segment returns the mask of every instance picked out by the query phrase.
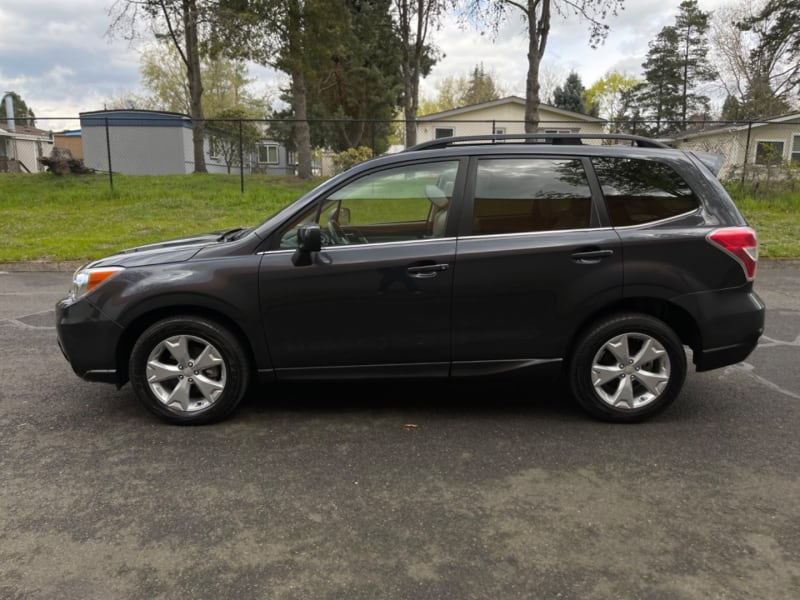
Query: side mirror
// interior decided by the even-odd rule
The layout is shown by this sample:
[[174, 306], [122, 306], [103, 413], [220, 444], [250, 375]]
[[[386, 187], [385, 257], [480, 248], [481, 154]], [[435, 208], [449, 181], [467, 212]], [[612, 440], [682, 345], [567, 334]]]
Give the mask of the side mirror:
[[298, 246], [292, 257], [292, 261], [295, 266], [307, 266], [311, 264], [311, 252], [320, 252], [322, 239], [320, 227], [317, 223], [308, 223], [300, 227], [297, 232], [298, 242]]

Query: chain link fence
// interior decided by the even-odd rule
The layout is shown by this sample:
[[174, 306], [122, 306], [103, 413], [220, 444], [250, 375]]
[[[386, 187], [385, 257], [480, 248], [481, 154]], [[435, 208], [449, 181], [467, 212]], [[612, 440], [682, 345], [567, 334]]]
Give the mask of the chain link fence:
[[[255, 175], [293, 176], [297, 174], [297, 153], [284, 140], [290, 139], [295, 122], [285, 120], [207, 119], [198, 127], [186, 115], [145, 111], [97, 111], [82, 114], [76, 118], [38, 119], [33, 123], [21, 121], [1, 125], [0, 134], [0, 172], [88, 172], [106, 174], [113, 189], [115, 174], [144, 175], [192, 174], [201, 160], [207, 172], [239, 177], [243, 193], [248, 180]], [[783, 117], [768, 120], [695, 122], [690, 124], [647, 121], [613, 122], [587, 117], [587, 120], [541, 121], [538, 130], [543, 133], [579, 133], [583, 134], [624, 133], [653, 137], [673, 147], [720, 154], [725, 158], [719, 177], [724, 181], [761, 181], [772, 178], [794, 178], [800, 163], [800, 118]], [[312, 139], [317, 141], [312, 152], [312, 176], [329, 177], [337, 171], [335, 144], [366, 148], [359, 156], [392, 153], [404, 150], [405, 125], [404, 121], [348, 120], [308, 121]], [[422, 117], [416, 121], [417, 143], [445, 137], [524, 133], [524, 121], [501, 119], [468, 120]], [[201, 140], [201, 146], [194, 143], [196, 138]], [[604, 143], [598, 139], [587, 143]]]

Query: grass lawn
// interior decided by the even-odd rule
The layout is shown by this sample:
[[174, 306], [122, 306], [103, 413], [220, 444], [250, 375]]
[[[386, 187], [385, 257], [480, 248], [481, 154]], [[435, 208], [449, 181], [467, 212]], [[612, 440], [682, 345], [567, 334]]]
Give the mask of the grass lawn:
[[[189, 234], [257, 224], [319, 183], [320, 179], [305, 181], [292, 177], [247, 175], [243, 195], [238, 175], [205, 175], [131, 176], [115, 175], [113, 193], [106, 175], [58, 176], [43, 174], [0, 174], [0, 262], [42, 260], [62, 261], [94, 259], [123, 248]], [[800, 191], [777, 192], [767, 198], [743, 197], [736, 201], [745, 216], [759, 234], [761, 257], [800, 258]]]

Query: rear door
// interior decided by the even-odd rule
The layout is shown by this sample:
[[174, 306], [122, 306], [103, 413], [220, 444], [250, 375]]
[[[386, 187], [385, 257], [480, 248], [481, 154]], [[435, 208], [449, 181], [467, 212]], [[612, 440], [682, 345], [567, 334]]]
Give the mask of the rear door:
[[471, 159], [466, 194], [469, 198], [458, 241], [453, 306], [453, 374], [483, 371], [502, 371], [528, 361], [555, 359], [562, 356], [569, 341], [583, 321], [601, 307], [620, 298], [623, 284], [621, 246], [617, 235], [610, 227], [602, 226], [598, 188], [587, 176], [588, 160], [569, 156], [511, 155]]

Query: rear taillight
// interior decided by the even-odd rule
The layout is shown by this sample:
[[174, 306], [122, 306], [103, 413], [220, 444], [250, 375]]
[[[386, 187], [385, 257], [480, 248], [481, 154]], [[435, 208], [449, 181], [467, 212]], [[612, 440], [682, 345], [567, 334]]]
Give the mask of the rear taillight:
[[707, 239], [727, 252], [741, 264], [748, 281], [752, 281], [755, 276], [758, 259], [758, 242], [756, 232], [748, 227], [729, 227], [715, 230], [708, 234]]

